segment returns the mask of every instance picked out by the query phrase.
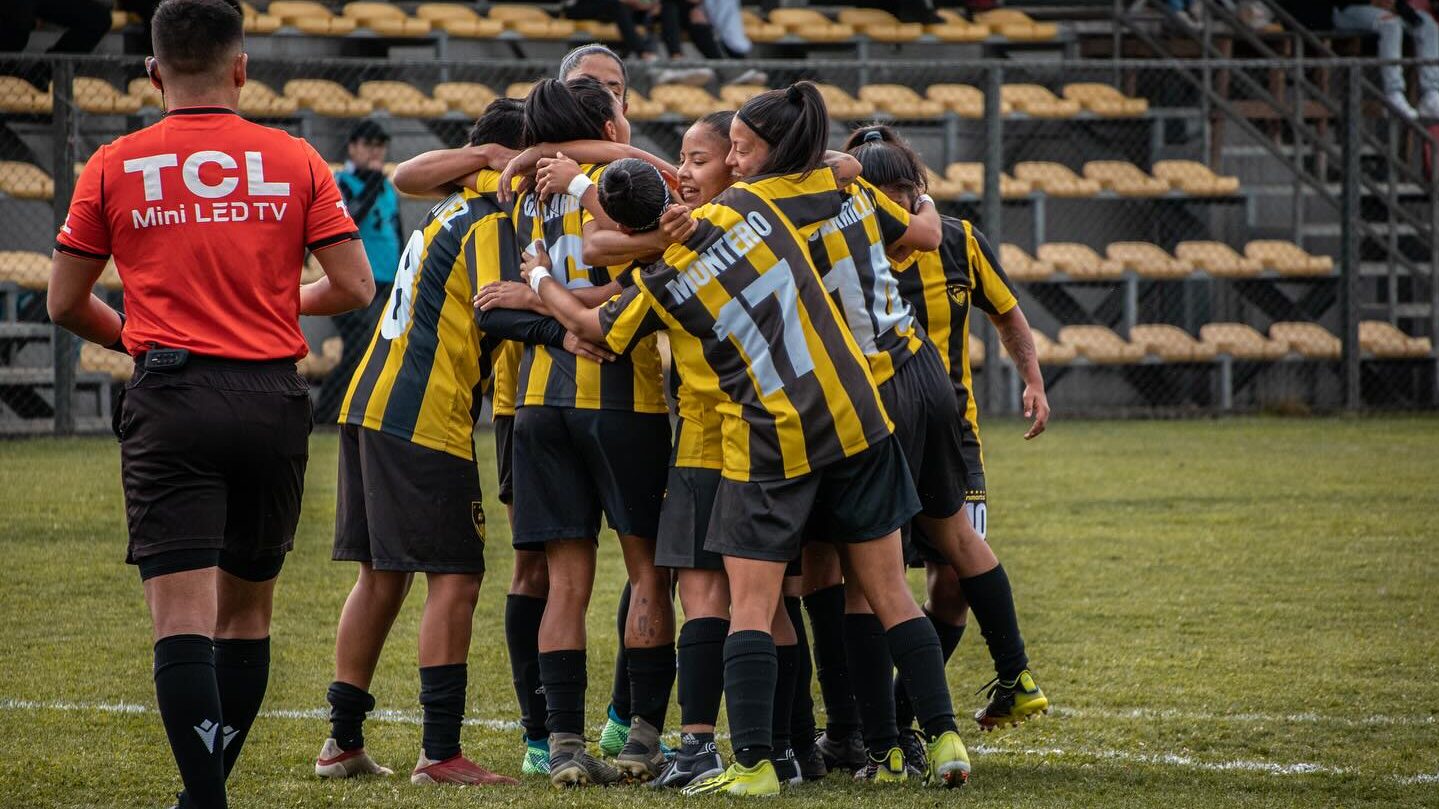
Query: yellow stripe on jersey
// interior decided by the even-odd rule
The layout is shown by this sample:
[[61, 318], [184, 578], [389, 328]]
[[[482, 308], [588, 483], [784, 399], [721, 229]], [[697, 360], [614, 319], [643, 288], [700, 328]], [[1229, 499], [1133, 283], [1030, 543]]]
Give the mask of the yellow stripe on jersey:
[[678, 421], [674, 446], [674, 466], [684, 468], [723, 469], [723, 422], [715, 402], [704, 397], [681, 377], [681, 381], [677, 394]]
[[516, 389], [518, 366], [523, 346], [518, 342], [506, 340], [496, 352], [493, 374], [492, 401], [492, 416], [513, 416], [515, 412], [517, 393]]

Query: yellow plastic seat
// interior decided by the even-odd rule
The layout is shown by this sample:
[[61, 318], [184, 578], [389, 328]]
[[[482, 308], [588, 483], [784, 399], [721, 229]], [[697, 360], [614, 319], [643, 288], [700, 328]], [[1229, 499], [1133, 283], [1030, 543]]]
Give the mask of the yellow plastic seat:
[[816, 86], [825, 101], [829, 113], [832, 118], [853, 120], [872, 116], [875, 111], [875, 105], [867, 101], [863, 101], [852, 96], [846, 91], [836, 85], [819, 83]]
[[999, 250], [999, 259], [1003, 269], [1008, 277], [1016, 281], [1034, 281], [1045, 280], [1053, 275], [1054, 269], [1048, 262], [1037, 260], [1017, 245], [1006, 243], [1002, 243]]
[[457, 3], [422, 3], [416, 9], [415, 16], [428, 21], [433, 29], [443, 30], [451, 36], [465, 38], [494, 38], [504, 31], [503, 21], [480, 16], [470, 6]]
[[1073, 325], [1061, 327], [1058, 335], [1060, 343], [1070, 346], [1080, 355], [1094, 363], [1105, 364], [1131, 364], [1142, 360], [1146, 353], [1146, 347], [1128, 342], [1110, 329], [1099, 325]]
[[96, 285], [103, 289], [114, 291], [120, 291], [123, 287], [121, 278], [119, 274], [118, 269], [112, 256], [107, 262], [101, 274], [97, 280]]
[[1083, 168], [1084, 177], [1097, 182], [1102, 189], [1112, 191], [1123, 196], [1134, 197], [1150, 197], [1164, 195], [1170, 191], [1170, 182], [1148, 175], [1136, 165], [1125, 161], [1097, 160], [1086, 163]]
[[53, 110], [53, 100], [49, 93], [42, 91], [23, 78], [12, 76], [0, 76], [0, 113], [47, 114]]
[[742, 21], [746, 35], [752, 42], [767, 43], [778, 41], [788, 34], [785, 26], [767, 21], [752, 11], [746, 9], [741, 11]]
[[310, 0], [274, 0], [267, 8], [267, 13], [278, 18], [286, 25], [294, 27], [304, 33], [320, 36], [342, 36], [352, 33], [357, 27], [356, 20], [333, 14], [328, 7], [321, 3]]
[[147, 77], [138, 77], [130, 81], [127, 88], [130, 96], [138, 99], [142, 107], [146, 106], [163, 109], [163, 98], [161, 92], [152, 85]]
[[1331, 333], [1317, 323], [1307, 322], [1275, 322], [1269, 327], [1269, 337], [1273, 340], [1287, 344], [1289, 350], [1307, 358], [1334, 360], [1340, 359], [1342, 352], [1342, 343], [1339, 337]]
[[1028, 181], [1048, 195], [1059, 197], [1092, 197], [1100, 191], [1100, 183], [1078, 176], [1068, 167], [1058, 163], [1043, 161], [1027, 161], [1018, 163], [1014, 167], [1014, 174], [1018, 179]]
[[971, 334], [967, 340], [967, 351], [970, 368], [977, 369], [984, 367], [986, 359], [986, 350], [983, 341]]
[[273, 33], [283, 25], [283, 21], [278, 17], [266, 12], [260, 12], [250, 3], [241, 1], [240, 5], [243, 17], [244, 30], [246, 34], [265, 35]]
[[720, 88], [720, 98], [725, 102], [731, 105], [736, 110], [751, 98], [771, 89], [762, 85], [748, 84], [746, 85], [725, 85]]
[[645, 96], [637, 91], [630, 89], [628, 96], [628, 105], [626, 116], [631, 120], [638, 120], [643, 121], [656, 119], [667, 113], [665, 105]]
[[1057, 272], [1062, 272], [1075, 279], [1090, 280], [1101, 280], [1122, 277], [1123, 269], [1122, 265], [1108, 262], [1089, 246], [1077, 243], [1051, 242], [1039, 246], [1037, 253], [1039, 260], [1048, 264]]
[[1012, 40], [1023, 41], [1041, 41], [1052, 40], [1058, 36], [1058, 26], [1052, 23], [1039, 23], [1021, 11], [1010, 9], [995, 9], [981, 12], [975, 15], [976, 22], [982, 23], [998, 34]]
[[975, 23], [965, 19], [957, 13], [949, 9], [937, 9], [936, 13], [943, 18], [942, 22], [927, 25], [925, 31], [943, 42], [958, 43], [970, 43], [983, 41], [991, 35], [990, 26]]
[[0, 192], [17, 199], [51, 200], [54, 195], [54, 184], [52, 178], [39, 167], [28, 163], [16, 161], [0, 161]]
[[[984, 164], [957, 162], [949, 165], [945, 172], [946, 179], [963, 184], [969, 192], [982, 196], [984, 183]], [[1034, 192], [1034, 186], [1030, 181], [1016, 178], [1006, 173], [1000, 173], [1000, 190], [1002, 198], [1021, 197]]]
[[1216, 277], [1251, 277], [1259, 274], [1261, 270], [1259, 262], [1241, 256], [1229, 246], [1220, 242], [1210, 241], [1189, 241], [1178, 244], [1175, 249], [1176, 258], [1190, 267]]
[[[51, 257], [46, 254], [29, 251], [0, 250], [0, 283], [8, 282], [29, 290], [42, 291], [47, 288], [51, 265]], [[3, 172], [3, 164], [0, 164], [0, 172]]]
[[501, 21], [507, 29], [527, 38], [536, 39], [567, 39], [576, 33], [577, 27], [576, 22], [572, 20], [555, 18], [539, 7], [515, 4], [491, 5], [488, 18]]
[[662, 104], [668, 111], [690, 118], [698, 118], [713, 112], [732, 109], [730, 104], [712, 95], [702, 88], [683, 85], [660, 85], [652, 88], [650, 97], [652, 101]]
[[832, 42], [848, 40], [855, 35], [855, 29], [849, 25], [834, 22], [821, 13], [809, 8], [777, 8], [769, 13], [769, 22], [783, 26], [790, 33], [810, 42]]
[[[929, 86], [925, 92], [926, 97], [943, 105], [948, 109], [961, 117], [978, 119], [984, 116], [984, 93], [974, 86], [961, 84], [935, 84]], [[1009, 101], [1001, 99], [1001, 114], [1010, 114], [1014, 108]]]
[[472, 82], [442, 82], [433, 87], [433, 97], [446, 105], [449, 109], [461, 112], [468, 117], [478, 118], [496, 97], [494, 91], [486, 85]]
[[924, 25], [917, 23], [904, 23], [888, 12], [881, 9], [869, 8], [848, 8], [838, 11], [837, 22], [850, 26], [861, 34], [877, 41], [892, 43], [911, 42], [920, 38], [925, 32]]
[[1068, 118], [1077, 115], [1082, 109], [1077, 101], [1057, 97], [1045, 87], [1035, 84], [1004, 84], [1001, 90], [1002, 99], [1009, 102], [1016, 110], [1037, 118]]
[[371, 30], [380, 35], [392, 37], [411, 37], [428, 35], [432, 29], [431, 23], [426, 19], [411, 17], [398, 7], [389, 3], [364, 1], [346, 3], [341, 16], [355, 21], [358, 26]]
[[1289, 344], [1268, 338], [1249, 325], [1242, 323], [1211, 323], [1201, 326], [1200, 335], [1202, 341], [1214, 347], [1217, 353], [1229, 355], [1237, 359], [1270, 361], [1282, 358], [1289, 353]]
[[1430, 338], [1410, 337], [1388, 322], [1380, 321], [1361, 321], [1359, 325], [1359, 338], [1361, 349], [1379, 358], [1421, 358], [1431, 356], [1433, 349]]
[[1245, 247], [1244, 253], [1246, 257], [1259, 263], [1261, 267], [1283, 275], [1294, 276], [1316, 276], [1331, 275], [1334, 271], [1333, 257], [1312, 255], [1292, 242], [1281, 240], [1256, 240], [1248, 243]]
[[526, 98], [536, 82], [516, 82], [511, 84], [506, 88], [505, 97], [523, 100]]
[[1132, 117], [1144, 114], [1148, 109], [1148, 101], [1144, 99], [1128, 97], [1115, 88], [1107, 84], [1082, 82], [1065, 85], [1061, 93], [1064, 98], [1077, 102], [1086, 110], [1102, 117]]
[[337, 82], [321, 79], [296, 79], [286, 83], [284, 89], [285, 96], [297, 102], [301, 106], [328, 117], [362, 117], [371, 113], [374, 107], [373, 102], [355, 96]]
[[132, 114], [139, 111], [142, 104], [141, 99], [131, 96], [128, 92], [122, 93], [108, 82], [101, 79], [88, 77], [76, 77], [73, 84], [73, 92], [76, 105], [83, 111], [96, 114]]
[[1130, 342], [1140, 346], [1148, 353], [1170, 363], [1207, 362], [1213, 360], [1218, 352], [1215, 346], [1198, 340], [1185, 331], [1175, 326], [1166, 324], [1136, 325], [1130, 329]]
[[1209, 167], [1199, 162], [1187, 160], [1161, 160], [1155, 162], [1153, 168], [1154, 176], [1167, 181], [1175, 188], [1191, 195], [1210, 196], [1235, 194], [1239, 191], [1241, 181], [1236, 177], [1216, 175]]
[[1192, 272], [1190, 266], [1176, 259], [1157, 245], [1145, 242], [1126, 241], [1109, 244], [1106, 249], [1107, 260], [1118, 265], [1120, 269], [1133, 272], [1141, 277], [1160, 280], [1184, 278]]
[[79, 359], [79, 370], [86, 373], [103, 374], [115, 381], [129, 380], [134, 374], [134, 361], [129, 355], [114, 351], [87, 341], [82, 341]]
[[1037, 358], [1041, 365], [1064, 365], [1072, 362], [1077, 358], [1078, 353], [1075, 347], [1054, 341], [1041, 331], [1034, 329], [1032, 335]]
[[944, 105], [936, 101], [922, 97], [913, 89], [905, 85], [893, 84], [875, 84], [863, 86], [859, 89], [858, 98], [891, 115], [900, 120], [918, 120], [938, 118], [943, 115], [946, 109]]
[[932, 169], [927, 166], [925, 168], [927, 192], [935, 199], [949, 200], [958, 198], [969, 192], [964, 184], [950, 180], [938, 174]]
[[359, 90], [359, 97], [373, 104], [375, 108], [387, 110], [390, 114], [399, 117], [431, 118], [444, 115], [450, 109], [446, 102], [426, 96], [422, 91], [407, 82], [395, 81], [368, 81], [361, 84]]
[[239, 111], [242, 115], [254, 117], [274, 117], [292, 115], [299, 109], [299, 103], [296, 99], [283, 96], [276, 93], [264, 83], [253, 80], [247, 80], [240, 93]]

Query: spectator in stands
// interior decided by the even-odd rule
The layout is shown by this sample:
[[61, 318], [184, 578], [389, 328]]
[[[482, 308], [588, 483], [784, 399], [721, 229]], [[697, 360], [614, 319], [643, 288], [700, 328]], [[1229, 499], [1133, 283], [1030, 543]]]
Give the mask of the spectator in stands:
[[4, 0], [0, 5], [0, 52], [16, 52], [24, 50], [38, 19], [67, 29], [47, 52], [54, 53], [90, 53], [112, 26], [109, 4], [96, 0], [11, 0]]
[[657, 0], [565, 0], [561, 7], [563, 15], [567, 18], [577, 20], [589, 20], [616, 24], [621, 34], [621, 52], [622, 56], [638, 58], [644, 61], [653, 61], [656, 57], [649, 37], [641, 33], [639, 27], [657, 8]]
[[[705, 59], [721, 60], [732, 56], [717, 40], [715, 27], [710, 24], [708, 4], [702, 0], [660, 0], [659, 19], [662, 40], [670, 60], [684, 57], [681, 27], [689, 34], [691, 40]], [[655, 84], [686, 84], [702, 86], [716, 79], [716, 71], [709, 68], [663, 68], [653, 74]], [[746, 69], [728, 81], [734, 84], [763, 84], [767, 82], [767, 75], [755, 69]], [[741, 55], [747, 54], [751, 44], [746, 37]], [[733, 17], [740, 19], [737, 4]], [[740, 29], [742, 34], [743, 25], [741, 20]]]
[[[1328, 5], [1332, 7], [1332, 24], [1337, 28], [1375, 32], [1379, 38], [1379, 55], [1381, 59], [1396, 60], [1403, 57], [1402, 35], [1407, 30], [1413, 42], [1416, 57], [1425, 60], [1439, 60], [1439, 27], [1430, 13], [1416, 9], [1406, 0], [1329, 0]], [[1382, 66], [1381, 73], [1386, 100], [1406, 118], [1439, 119], [1439, 66], [1428, 64], [1419, 66], [1420, 102], [1417, 111], [1410, 103], [1407, 95], [1402, 65]], [[1322, 2], [1313, 5], [1326, 5]]]
[[[369, 306], [337, 316], [334, 321], [343, 342], [341, 359], [330, 378], [338, 380], [348, 379], [366, 351], [370, 336], [389, 299], [399, 265], [404, 238], [400, 219], [398, 193], [383, 171], [390, 139], [389, 133], [376, 121], [367, 119], [359, 122], [350, 133], [347, 160], [335, 179], [346, 207], [357, 226], [375, 278], [376, 294]], [[328, 420], [334, 419], [345, 390], [345, 385], [331, 384], [323, 387], [318, 417]]]

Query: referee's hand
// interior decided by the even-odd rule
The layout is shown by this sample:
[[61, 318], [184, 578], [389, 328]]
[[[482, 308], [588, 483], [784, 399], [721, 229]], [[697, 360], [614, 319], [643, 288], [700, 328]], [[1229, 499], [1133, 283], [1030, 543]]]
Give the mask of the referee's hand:
[[1026, 385], [1022, 397], [1025, 418], [1032, 418], [1033, 422], [1030, 428], [1024, 435], [1025, 440], [1032, 439], [1045, 431], [1050, 415], [1050, 407], [1048, 403], [1046, 394], [1042, 387], [1038, 388]]

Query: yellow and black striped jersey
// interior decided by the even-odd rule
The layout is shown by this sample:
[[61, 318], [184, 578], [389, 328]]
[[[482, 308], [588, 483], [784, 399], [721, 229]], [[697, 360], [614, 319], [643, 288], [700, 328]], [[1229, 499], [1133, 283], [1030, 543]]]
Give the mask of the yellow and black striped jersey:
[[[586, 409], [611, 409], [647, 413], [667, 413], [663, 392], [662, 371], [656, 340], [652, 337], [635, 345], [632, 352], [615, 361], [601, 364], [552, 346], [528, 345], [524, 348], [517, 376], [518, 406], [545, 405]], [[544, 203], [533, 193], [521, 193], [516, 196], [513, 213], [515, 233], [522, 251], [535, 241], [542, 240], [551, 260], [553, 278], [571, 289], [603, 286], [615, 280], [629, 267], [592, 267], [584, 263], [582, 226], [590, 218], [576, 197], [566, 194], [553, 195]], [[597, 182], [605, 166], [586, 164], [580, 168]]]
[[972, 394], [972, 381], [969, 357], [969, 317], [972, 305], [991, 315], [1005, 314], [1017, 305], [1014, 289], [985, 238], [969, 221], [942, 216], [943, 240], [938, 250], [917, 253], [895, 265], [901, 294], [911, 303], [926, 334], [937, 348], [953, 383], [961, 407], [964, 431], [978, 442], [977, 404]]
[[[830, 171], [823, 169], [802, 177], [793, 175], [736, 184], [694, 213], [698, 227], [687, 243], [672, 245], [661, 260], [637, 275], [637, 283], [606, 305], [599, 316], [609, 346], [619, 353], [655, 330], [668, 329], [674, 364], [700, 401], [713, 401], [722, 421], [722, 475], [733, 480], [796, 478], [867, 449], [893, 432], [868, 366], [816, 273], [800, 230], [836, 215], [844, 199]], [[784, 200], [783, 214], [775, 201]]]
[[723, 441], [722, 420], [715, 400], [704, 396], [685, 382], [682, 372], [676, 367], [674, 372], [679, 381], [675, 394], [677, 405], [677, 417], [673, 447], [672, 466], [683, 468], [723, 469]]
[[911, 306], [901, 297], [885, 248], [902, 237], [909, 225], [910, 214], [867, 181], [860, 179], [845, 190], [846, 199], [839, 214], [807, 230], [810, 251], [816, 267], [867, 360], [877, 383], [883, 385], [923, 345], [923, 336], [916, 326]]
[[486, 336], [477, 325], [472, 300], [479, 287], [499, 279], [504, 265], [518, 274], [518, 254], [510, 220], [492, 196], [464, 188], [433, 207], [422, 226], [412, 234], [402, 254], [392, 291], [366, 352], [350, 381], [338, 421], [370, 428], [467, 459], [473, 459], [473, 429], [500, 340]]
[[522, 344], [512, 340], [505, 340], [494, 354], [492, 396], [492, 416], [515, 416], [518, 368], [522, 352]]

